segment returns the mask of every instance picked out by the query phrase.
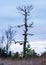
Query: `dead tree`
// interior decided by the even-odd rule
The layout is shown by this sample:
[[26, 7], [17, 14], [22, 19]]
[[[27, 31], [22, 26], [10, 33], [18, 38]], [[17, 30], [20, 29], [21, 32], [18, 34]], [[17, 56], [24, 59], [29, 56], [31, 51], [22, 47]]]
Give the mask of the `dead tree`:
[[30, 13], [33, 7], [31, 6], [33, 5], [30, 6], [19, 7], [17, 8], [20, 12], [18, 13], [21, 13], [24, 17], [24, 21], [25, 21], [23, 25], [19, 25], [18, 27], [24, 26], [25, 28], [24, 32], [23, 36], [24, 34], [24, 38], [23, 51], [23, 57], [25, 57], [26, 51], [26, 47], [27, 39], [27, 35], [34, 35], [32, 34], [27, 33], [29, 27], [32, 27], [33, 23], [33, 22], [29, 25], [27, 24], [28, 18], [30, 15]]
[[14, 39], [16, 31], [13, 29], [12, 28], [10, 25], [9, 27], [6, 31], [5, 29], [5, 35], [1, 37], [0, 41], [3, 46], [3, 43], [5, 43], [6, 47], [5, 49], [7, 54], [8, 54], [8, 50], [14, 40], [14, 44], [15, 42], [15, 37]]
[[6, 51], [8, 55], [8, 50], [12, 43], [13, 40], [15, 44], [15, 38], [14, 40], [15, 33], [16, 31], [12, 29], [11, 25], [8, 29], [8, 30], [5, 31], [6, 41], [5, 40], [6, 47]]

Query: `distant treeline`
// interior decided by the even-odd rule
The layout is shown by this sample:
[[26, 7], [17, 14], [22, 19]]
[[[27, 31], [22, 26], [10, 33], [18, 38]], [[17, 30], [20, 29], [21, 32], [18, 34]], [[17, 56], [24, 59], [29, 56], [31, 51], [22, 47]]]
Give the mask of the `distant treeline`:
[[[23, 53], [22, 51], [20, 55], [19, 52], [13, 53], [10, 51], [9, 51], [8, 55], [4, 47], [3, 50], [1, 47], [0, 50], [0, 58], [23, 58]], [[31, 50], [29, 43], [26, 48], [26, 51], [25, 58], [33, 58], [40, 57], [39, 54], [38, 54], [33, 50]], [[46, 52], [45, 52], [40, 55], [42, 56], [46, 56]]]

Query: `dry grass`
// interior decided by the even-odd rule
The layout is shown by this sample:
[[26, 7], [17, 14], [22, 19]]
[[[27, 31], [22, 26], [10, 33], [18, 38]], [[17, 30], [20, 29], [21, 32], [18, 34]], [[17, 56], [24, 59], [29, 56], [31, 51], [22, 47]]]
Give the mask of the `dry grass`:
[[0, 59], [0, 65], [46, 65], [46, 58], [33, 58], [31, 59]]

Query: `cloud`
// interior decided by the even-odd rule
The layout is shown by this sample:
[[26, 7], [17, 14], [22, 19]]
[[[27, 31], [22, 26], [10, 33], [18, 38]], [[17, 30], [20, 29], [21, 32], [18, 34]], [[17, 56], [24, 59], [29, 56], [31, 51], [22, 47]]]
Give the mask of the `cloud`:
[[44, 40], [45, 41], [41, 40], [42, 41], [38, 40], [36, 41], [34, 41], [30, 42], [31, 47], [38, 53], [42, 53], [42, 52], [46, 51], [46, 48], [45, 50], [46, 46], [46, 41]]
[[[46, 49], [46, 41], [42, 41], [44, 40], [40, 41], [34, 41], [30, 42], [31, 48], [35, 50], [35, 52], [39, 53], [40, 54], [45, 51], [46, 51], [45, 47]], [[19, 53], [23, 51], [23, 45], [20, 46], [19, 44], [12, 44], [10, 48], [12, 52], [17, 52], [18, 50]]]

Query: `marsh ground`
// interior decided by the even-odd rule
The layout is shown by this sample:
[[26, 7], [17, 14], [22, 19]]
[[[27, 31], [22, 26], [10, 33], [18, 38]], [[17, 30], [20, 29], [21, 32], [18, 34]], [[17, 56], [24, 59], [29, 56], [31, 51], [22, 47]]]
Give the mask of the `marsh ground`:
[[9, 59], [11, 58], [5, 59], [1, 59], [0, 57], [0, 65], [46, 65], [46, 57], [42, 58], [44, 57], [40, 58], [42, 57], [38, 58], [34, 58], [30, 59]]

